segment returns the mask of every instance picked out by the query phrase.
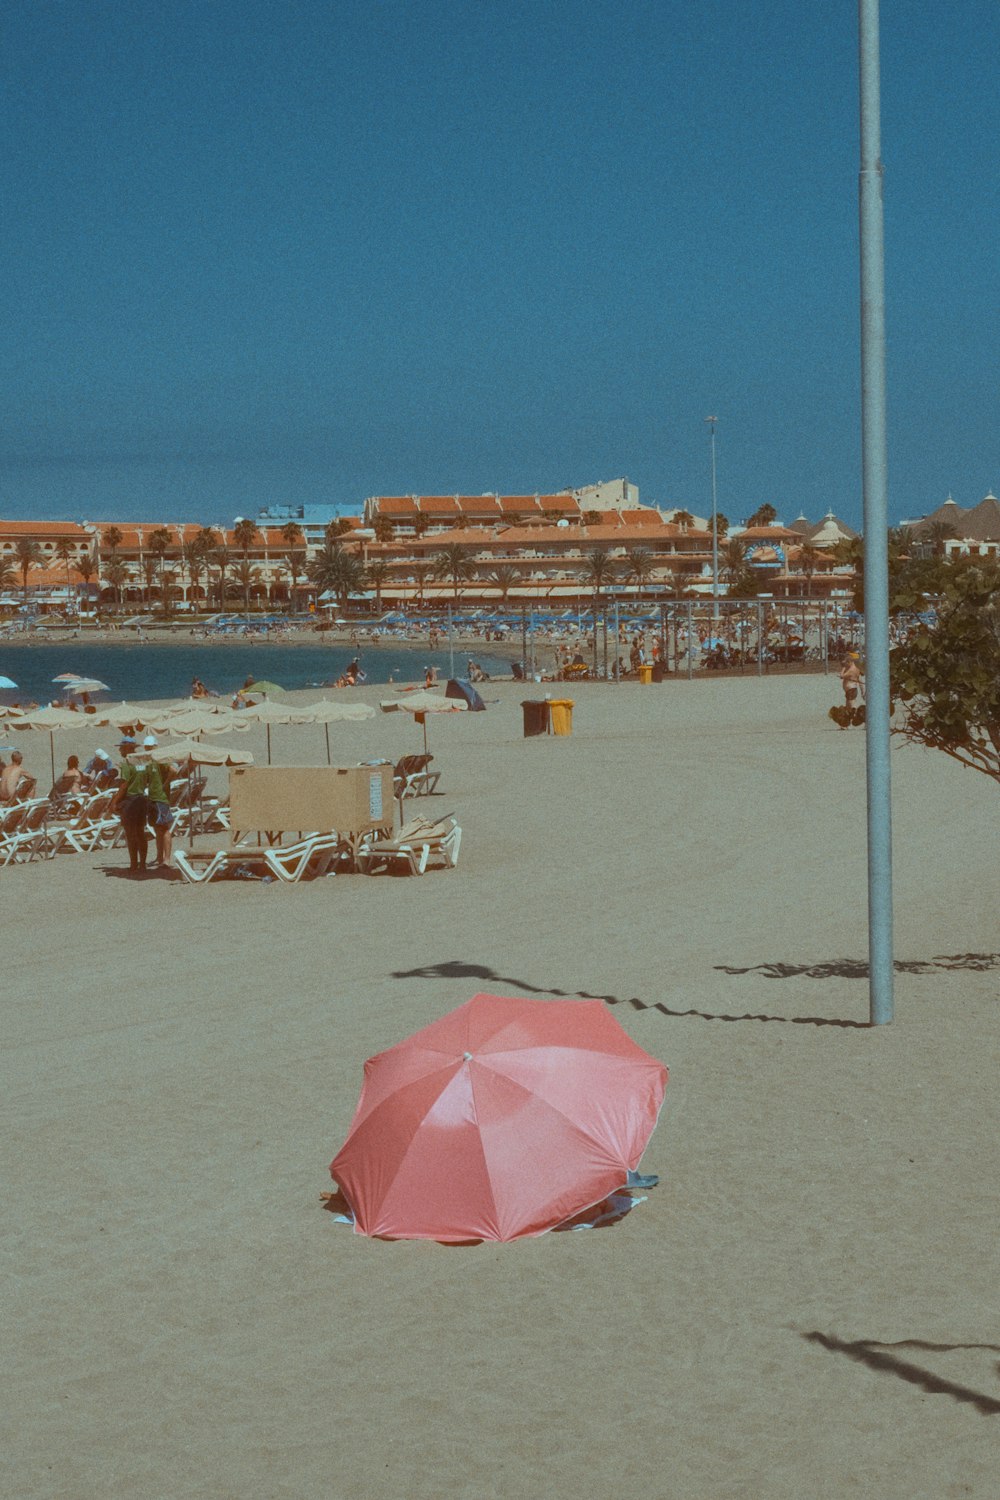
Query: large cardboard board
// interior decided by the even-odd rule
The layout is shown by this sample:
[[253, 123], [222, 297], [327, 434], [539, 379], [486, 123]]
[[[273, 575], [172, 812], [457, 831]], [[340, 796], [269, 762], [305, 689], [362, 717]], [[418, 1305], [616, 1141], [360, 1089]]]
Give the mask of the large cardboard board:
[[231, 825], [234, 830], [278, 833], [304, 830], [335, 831], [345, 834], [358, 834], [374, 829], [393, 829], [393, 766], [382, 766], [264, 767], [235, 767], [230, 770]]

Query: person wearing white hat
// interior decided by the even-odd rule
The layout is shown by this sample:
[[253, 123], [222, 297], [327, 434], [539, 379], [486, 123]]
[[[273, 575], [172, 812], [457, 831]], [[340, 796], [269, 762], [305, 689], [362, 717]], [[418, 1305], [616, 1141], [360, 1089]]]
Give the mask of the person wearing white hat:
[[158, 741], [154, 734], [148, 734], [143, 741], [143, 750], [151, 753], [148, 768], [148, 791], [149, 823], [154, 832], [156, 848], [154, 867], [169, 867], [172, 851], [172, 839], [171, 830], [175, 815], [170, 805], [169, 792], [173, 769], [170, 763], [157, 759], [153, 753], [158, 746]]
[[129, 856], [130, 871], [132, 875], [144, 874], [146, 869], [148, 840], [146, 834], [148, 763], [134, 763], [130, 758], [137, 750], [134, 736], [124, 732], [119, 747], [122, 758], [119, 767], [119, 785], [109, 810], [120, 815]]
[[113, 784], [116, 775], [112, 759], [106, 750], [98, 747], [83, 769], [83, 774], [86, 784], [92, 789], [102, 789]]

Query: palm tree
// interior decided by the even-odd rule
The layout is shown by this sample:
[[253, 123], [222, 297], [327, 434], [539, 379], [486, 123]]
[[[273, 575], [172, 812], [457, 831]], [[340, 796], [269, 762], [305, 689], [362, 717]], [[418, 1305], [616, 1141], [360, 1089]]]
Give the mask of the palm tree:
[[103, 534], [101, 545], [108, 550], [111, 559], [114, 560], [117, 556], [118, 549], [124, 539], [123, 534], [117, 526], [110, 526]]
[[193, 604], [195, 595], [198, 590], [199, 581], [207, 566], [206, 554], [197, 537], [183, 547], [182, 555], [188, 577]]
[[218, 601], [220, 610], [225, 610], [225, 586], [226, 574], [232, 563], [232, 555], [230, 549], [223, 543], [214, 549], [206, 560], [219, 569], [218, 587], [219, 591]]
[[392, 541], [394, 534], [394, 530], [392, 522], [386, 516], [380, 516], [375, 520], [374, 531], [375, 540], [381, 543]]
[[736, 597], [748, 571], [747, 556], [747, 543], [740, 537], [735, 537], [728, 540], [719, 555], [719, 576], [728, 586], [729, 597]]
[[618, 574], [618, 566], [611, 557], [607, 548], [595, 547], [585, 554], [583, 572], [584, 580], [593, 590], [593, 670], [596, 678], [597, 672], [597, 622], [602, 592], [611, 585]]
[[651, 553], [648, 548], [639, 547], [626, 551], [624, 555], [625, 574], [627, 581], [636, 583], [638, 590], [638, 596], [641, 600], [644, 587], [651, 577], [653, 569]]
[[811, 597], [811, 582], [823, 557], [823, 552], [811, 542], [805, 542], [799, 550], [799, 561], [800, 569], [806, 579], [806, 591], [807, 597]]
[[260, 538], [259, 529], [253, 521], [248, 519], [239, 519], [233, 529], [233, 538], [235, 545], [239, 548], [244, 560], [248, 562], [250, 550]]
[[67, 601], [69, 600], [72, 590], [71, 570], [70, 564], [75, 554], [73, 545], [65, 538], [60, 538], [57, 542], [54, 549], [56, 556], [64, 563], [66, 570], [66, 585]]
[[359, 559], [353, 554], [347, 552], [336, 540], [328, 540], [308, 565], [306, 571], [311, 580], [315, 582], [319, 593], [333, 591], [341, 608], [345, 607], [349, 595], [363, 590], [365, 579], [365, 570]]
[[583, 581], [591, 588], [594, 598], [595, 625], [602, 592], [610, 586], [618, 574], [618, 565], [611, 557], [607, 548], [596, 547], [585, 554], [583, 561]]
[[325, 530], [325, 538], [326, 542], [333, 542], [352, 530], [350, 522], [346, 517], [339, 517], [331, 521], [327, 526]]
[[451, 580], [456, 607], [459, 603], [460, 587], [461, 581], [469, 577], [471, 570], [471, 565], [466, 547], [460, 544], [450, 544], [432, 562], [433, 577], [446, 578]]
[[212, 527], [201, 527], [196, 534], [191, 545], [198, 548], [203, 557], [207, 557], [216, 547], [219, 543], [217, 531]]
[[749, 527], [764, 527], [769, 526], [776, 520], [777, 511], [770, 503], [764, 503], [751, 515], [745, 524]]
[[245, 613], [249, 616], [250, 608], [250, 590], [260, 579], [260, 570], [252, 565], [247, 558], [243, 558], [235, 565], [234, 574], [236, 581], [243, 590]]
[[673, 518], [673, 523], [685, 532], [694, 522], [694, 517], [688, 510], [681, 510], [676, 512]]
[[89, 584], [98, 572], [98, 565], [94, 555], [87, 553], [78, 559], [76, 565], [77, 571], [84, 585], [85, 597], [89, 599]]
[[163, 596], [163, 572], [166, 555], [171, 545], [172, 537], [167, 527], [160, 527], [153, 530], [149, 537], [148, 548], [152, 557], [153, 567], [153, 573], [147, 573], [147, 587], [152, 588], [153, 577], [158, 570], [160, 577], [161, 600]]
[[249, 583], [246, 581], [250, 575], [249, 553], [260, 537], [259, 529], [252, 520], [241, 518], [235, 524], [233, 530], [233, 540], [241, 554], [241, 565], [236, 570], [236, 577], [244, 591], [245, 613], [249, 614]]
[[118, 557], [114, 555], [104, 570], [104, 579], [113, 588], [116, 606], [120, 611], [121, 605], [121, 589], [128, 580], [130, 571]]
[[375, 559], [369, 563], [366, 570], [368, 584], [375, 589], [375, 597], [376, 613], [381, 613], [381, 592], [390, 575], [391, 570], [388, 563], [383, 559]]
[[295, 610], [298, 578], [304, 570], [306, 558], [304, 533], [297, 523], [290, 522], [281, 529], [281, 536], [289, 550], [285, 555], [284, 560], [292, 580], [290, 604], [293, 614]]
[[175, 568], [165, 568], [161, 566], [160, 575], [160, 584], [162, 605], [164, 614], [169, 615], [173, 610], [173, 601], [171, 593], [172, 588], [177, 584], [178, 572]]
[[144, 609], [149, 608], [152, 593], [156, 580], [157, 571], [159, 566], [159, 560], [155, 554], [150, 551], [142, 555], [139, 567], [140, 579], [142, 586], [142, 605]]
[[13, 587], [16, 582], [16, 571], [9, 561], [5, 558], [0, 558], [0, 591], [4, 591]]
[[487, 575], [486, 582], [500, 591], [502, 604], [505, 608], [510, 590], [516, 583], [519, 575], [516, 569], [508, 564], [500, 564]]
[[943, 556], [945, 552], [945, 541], [956, 538], [956, 530], [953, 524], [943, 520], [939, 520], [931, 523], [921, 530], [919, 537], [920, 544], [929, 548], [931, 555]]
[[30, 569], [41, 561], [42, 553], [38, 542], [30, 538], [20, 538], [16, 544], [15, 554], [22, 578], [23, 602], [27, 605], [28, 583], [28, 576]]
[[424, 587], [427, 581], [432, 575], [433, 570], [426, 561], [416, 563], [412, 568], [411, 573], [417, 588], [418, 602], [423, 603]]

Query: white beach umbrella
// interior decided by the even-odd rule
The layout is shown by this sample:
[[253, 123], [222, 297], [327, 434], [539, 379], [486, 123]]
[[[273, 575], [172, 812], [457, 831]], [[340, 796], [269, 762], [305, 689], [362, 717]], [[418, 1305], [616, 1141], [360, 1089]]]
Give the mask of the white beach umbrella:
[[467, 702], [463, 699], [456, 699], [426, 690], [416, 690], [396, 700], [383, 701], [380, 705], [384, 712], [402, 710], [412, 714], [416, 721], [422, 725], [424, 741], [424, 754], [428, 753], [426, 721], [426, 715], [430, 713], [449, 713], [467, 711]]
[[[129, 753], [127, 759], [131, 762], [145, 763], [153, 758], [161, 762], [176, 762], [186, 764], [188, 783], [192, 778], [193, 769], [196, 765], [239, 766], [252, 764], [254, 759], [251, 752], [231, 747], [204, 744], [196, 740], [182, 738], [158, 745], [153, 750], [141, 748]], [[193, 847], [194, 823], [191, 814], [189, 793], [188, 844]], [[201, 796], [199, 790], [199, 812], [201, 809]]]
[[258, 703], [232, 711], [232, 720], [234, 727], [242, 726], [247, 727], [253, 723], [264, 724], [266, 731], [268, 764], [271, 764], [271, 740], [270, 736], [272, 724], [304, 724], [314, 721], [307, 708], [297, 708], [287, 703], [281, 704], [265, 699]]
[[104, 709], [89, 713], [62, 708], [45, 707], [22, 711], [16, 715], [9, 715], [7, 721], [9, 727], [19, 730], [43, 729], [50, 733], [50, 753], [53, 783], [55, 778], [54, 731], [62, 729], [72, 729], [97, 728], [108, 724], [111, 720]]
[[323, 724], [325, 730], [326, 748], [328, 764], [332, 764], [330, 747], [329, 724], [336, 722], [359, 722], [374, 717], [375, 710], [371, 706], [351, 700], [329, 700], [323, 699], [306, 707], [304, 711], [309, 714], [309, 720], [304, 722], [314, 722]]
[[[194, 765], [239, 766], [252, 764], [254, 759], [252, 752], [232, 747], [218, 746], [182, 737], [155, 747], [155, 758], [160, 761], [183, 762]], [[128, 754], [129, 761], [150, 760], [150, 750], [138, 749]]]
[[103, 692], [111, 691], [107, 685], [95, 678], [81, 676], [77, 674], [61, 674], [51, 680], [62, 685], [69, 692], [76, 694]]

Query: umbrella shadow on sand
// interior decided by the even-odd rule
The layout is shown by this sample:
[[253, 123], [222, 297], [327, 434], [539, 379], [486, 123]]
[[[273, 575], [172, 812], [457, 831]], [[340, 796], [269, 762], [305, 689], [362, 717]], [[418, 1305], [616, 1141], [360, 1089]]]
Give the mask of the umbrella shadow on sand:
[[[588, 1229], [606, 1229], [616, 1227], [637, 1204], [646, 1201], [646, 1194], [635, 1194], [623, 1189], [560, 1224], [552, 1227], [551, 1234]], [[353, 1211], [343, 1192], [338, 1189], [321, 1193], [322, 1210], [331, 1214], [338, 1223], [353, 1225]], [[454, 1241], [435, 1241], [443, 1249], [470, 1248], [493, 1242], [480, 1239]], [[379, 1239], [387, 1243], [399, 1243], [399, 1239], [388, 1236], [373, 1235], [369, 1238]]]
[[944, 1377], [909, 1358], [901, 1358], [894, 1350], [909, 1350], [946, 1353], [958, 1350], [975, 1350], [1000, 1354], [1000, 1346], [989, 1344], [938, 1343], [912, 1339], [889, 1344], [867, 1339], [848, 1341], [815, 1330], [800, 1333], [800, 1337], [833, 1353], [839, 1353], [880, 1373], [890, 1374], [930, 1394], [946, 1395], [957, 1401], [969, 1404], [985, 1415], [1000, 1415], [1000, 1399]]
[[499, 974], [489, 967], [458, 960], [451, 960], [404, 971], [392, 971], [391, 977], [401, 979], [475, 979], [512, 987], [527, 993], [569, 998], [598, 999], [610, 1006], [625, 1004], [637, 1011], [655, 1010], [666, 1016], [679, 1018], [694, 1017], [711, 1021], [736, 1022], [746, 1021], [783, 1023], [852, 1029], [871, 1029], [868, 1021], [809, 1016], [784, 1016], [759, 1013], [734, 1014], [706, 1012], [692, 1008], [685, 1010], [671, 1008], [660, 1001], [648, 1002], [638, 997], [623, 997], [579, 991], [570, 993], [554, 987], [541, 987], [513, 976]]

